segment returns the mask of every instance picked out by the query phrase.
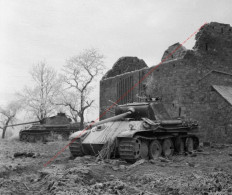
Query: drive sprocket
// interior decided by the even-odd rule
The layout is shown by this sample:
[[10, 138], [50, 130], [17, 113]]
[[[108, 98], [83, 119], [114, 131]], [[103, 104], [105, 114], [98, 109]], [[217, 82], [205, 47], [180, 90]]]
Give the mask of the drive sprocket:
[[82, 147], [81, 139], [79, 138], [74, 138], [71, 142], [69, 146], [70, 151], [73, 157], [81, 156], [85, 155], [84, 154]]

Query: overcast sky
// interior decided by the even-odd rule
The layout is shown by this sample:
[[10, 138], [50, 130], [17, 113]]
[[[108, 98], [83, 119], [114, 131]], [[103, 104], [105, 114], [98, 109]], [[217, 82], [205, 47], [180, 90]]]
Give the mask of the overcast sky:
[[[136, 56], [145, 60], [149, 67], [159, 63], [165, 49], [174, 43], [183, 41], [197, 29], [206, 22], [214, 21], [223, 23], [232, 24], [232, 1], [228, 0], [152, 0], [41, 0], [0, 0], [0, 105], [4, 105], [9, 100], [13, 97], [14, 92], [23, 88], [26, 84], [30, 83], [29, 74], [31, 67], [39, 61], [44, 60], [59, 71], [65, 63], [66, 59], [74, 55], [87, 48], [97, 48], [106, 56], [105, 63], [109, 70], [115, 61], [120, 57], [125, 56]], [[190, 39], [185, 46], [190, 49], [194, 43], [194, 39]]]

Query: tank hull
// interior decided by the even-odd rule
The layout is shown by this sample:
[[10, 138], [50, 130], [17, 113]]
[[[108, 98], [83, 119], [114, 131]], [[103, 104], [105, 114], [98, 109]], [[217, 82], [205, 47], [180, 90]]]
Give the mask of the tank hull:
[[[196, 150], [198, 148], [199, 142], [198, 138], [190, 133], [190, 128], [186, 126], [182, 126], [172, 125], [161, 126], [151, 127], [148, 129], [144, 127], [144, 121], [116, 121], [114, 122], [109, 122], [103, 125], [98, 126], [94, 128], [83, 133], [83, 131], [79, 131], [70, 136], [71, 140], [79, 139], [78, 147], [82, 149], [81, 155], [91, 155], [97, 156], [102, 150], [105, 145], [110, 141], [116, 141], [113, 151], [114, 151], [114, 156], [116, 156], [127, 161], [135, 161], [139, 158], [143, 158], [147, 159], [152, 158], [151, 150], [150, 145], [155, 141], [165, 148], [169, 147], [169, 154], [167, 149], [163, 149], [163, 151], [159, 154], [166, 157], [174, 153], [192, 152], [188, 151], [186, 143], [187, 139], [193, 139], [193, 149], [191, 150]], [[80, 155], [74, 151], [70, 150], [73, 157], [80, 156]], [[72, 148], [73, 145], [72, 140], [69, 148]], [[165, 145], [166, 142], [170, 142], [168, 146]], [[166, 150], [166, 153], [163, 152]]]
[[154, 159], [162, 155], [168, 158], [174, 154], [172, 153], [178, 153], [191, 152], [199, 147], [199, 141], [197, 136], [191, 134], [194, 130], [198, 130], [198, 124], [194, 121], [179, 119], [172, 119], [165, 109], [161, 102], [139, 102], [116, 106], [115, 111], [115, 116], [104, 120], [94, 124], [93, 125], [91, 130], [77, 132], [71, 135], [70, 151], [73, 156], [86, 155], [93, 155], [98, 156], [101, 158], [116, 156], [127, 161], [135, 161], [140, 158], [149, 159]]
[[71, 134], [79, 129], [79, 127], [70, 127], [70, 125], [56, 126], [37, 125], [33, 125], [33, 126], [27, 129], [23, 130], [20, 131], [19, 135], [20, 141], [31, 142], [47, 142], [56, 140], [60, 140], [60, 139], [64, 140], [68, 140], [68, 139], [70, 135]]

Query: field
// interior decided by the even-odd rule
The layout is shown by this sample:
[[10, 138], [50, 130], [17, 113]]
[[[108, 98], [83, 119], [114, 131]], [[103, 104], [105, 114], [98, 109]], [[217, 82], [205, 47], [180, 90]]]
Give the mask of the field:
[[[202, 151], [187, 155], [175, 155], [169, 160], [161, 158], [156, 160], [140, 160], [133, 164], [129, 164], [123, 161], [116, 159], [101, 161], [96, 161], [95, 157], [88, 156], [71, 159], [68, 148], [46, 167], [43, 165], [50, 159], [62, 148], [68, 143], [64, 141], [45, 143], [24, 143], [17, 140], [0, 140], [1, 149], [0, 154], [0, 194], [56, 194], [117, 194], [121, 195], [130, 194], [144, 195], [157, 194], [232, 194], [232, 145], [214, 145], [202, 148]], [[16, 152], [25, 152], [28, 156], [13, 157]]]

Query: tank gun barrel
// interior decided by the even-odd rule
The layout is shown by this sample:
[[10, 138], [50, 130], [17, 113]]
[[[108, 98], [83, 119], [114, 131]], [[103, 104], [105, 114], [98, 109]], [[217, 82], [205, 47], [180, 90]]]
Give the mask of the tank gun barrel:
[[19, 126], [22, 125], [31, 124], [36, 123], [41, 121], [33, 121], [31, 122], [21, 123], [10, 125], [6, 126], [9, 127]]
[[114, 121], [119, 120], [126, 117], [127, 116], [133, 113], [133, 110], [130, 110], [126, 112], [112, 117], [106, 119], [95, 123], [91, 126], [94, 127], [105, 123]]

